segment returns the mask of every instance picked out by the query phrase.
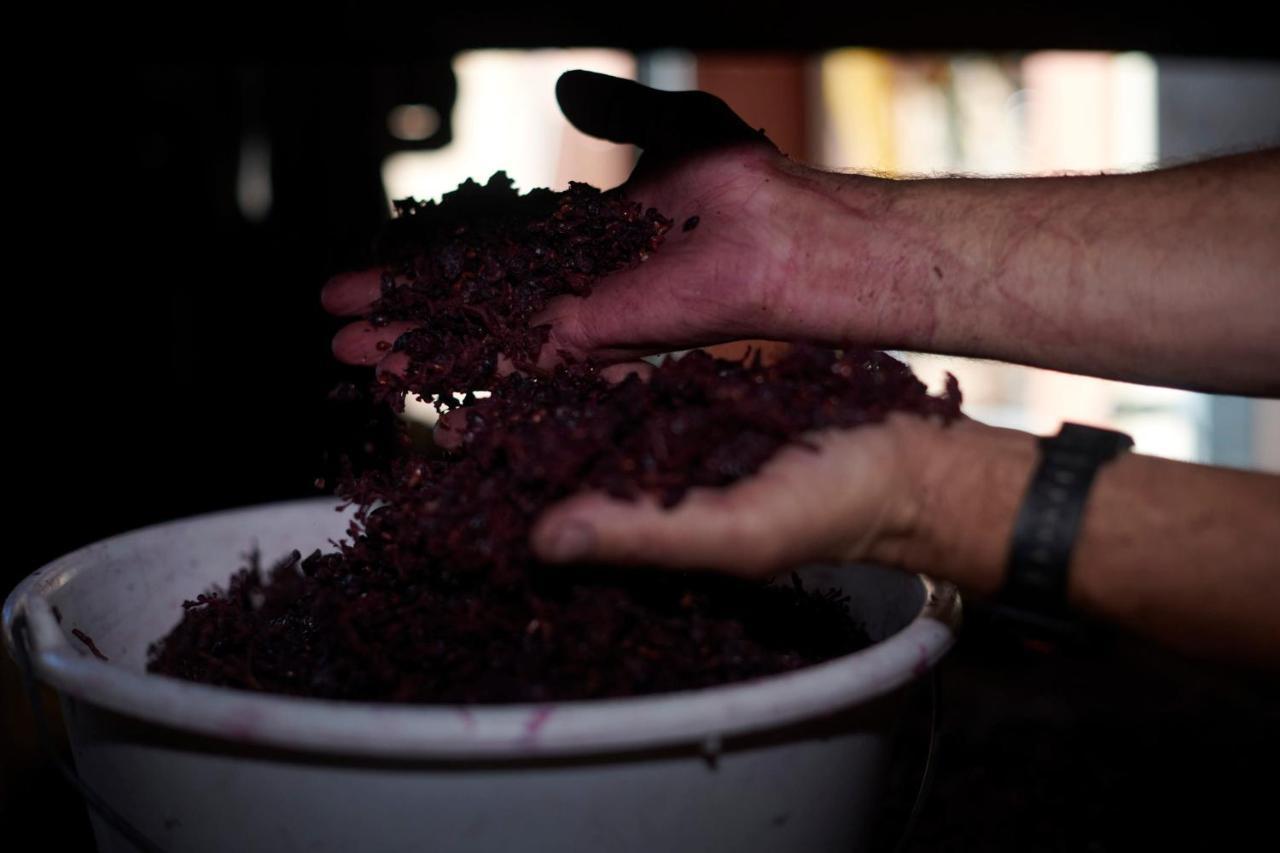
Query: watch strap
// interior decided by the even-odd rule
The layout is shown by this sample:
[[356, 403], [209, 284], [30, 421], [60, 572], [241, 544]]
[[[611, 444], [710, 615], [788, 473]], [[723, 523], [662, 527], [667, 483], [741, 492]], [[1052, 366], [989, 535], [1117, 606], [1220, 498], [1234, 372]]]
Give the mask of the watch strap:
[[1004, 605], [1051, 617], [1061, 616], [1067, 611], [1068, 572], [1091, 486], [1099, 468], [1133, 445], [1132, 438], [1124, 433], [1065, 422], [1058, 435], [1039, 439], [1041, 457], [1027, 490], [1015, 523], [1007, 566], [1006, 580], [998, 600]]

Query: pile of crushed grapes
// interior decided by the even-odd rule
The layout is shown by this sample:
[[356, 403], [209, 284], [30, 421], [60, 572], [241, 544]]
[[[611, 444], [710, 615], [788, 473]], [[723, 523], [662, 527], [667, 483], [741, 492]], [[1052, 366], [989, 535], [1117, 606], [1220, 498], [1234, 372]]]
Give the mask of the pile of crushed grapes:
[[959, 416], [960, 393], [952, 378], [943, 394], [932, 396], [906, 365], [881, 352], [797, 346], [774, 362], [717, 360], [699, 350], [662, 361], [648, 378], [606, 382], [598, 364], [563, 354], [557, 367], [539, 366], [550, 328], [530, 322], [550, 299], [561, 296], [589, 297], [594, 284], [657, 253], [673, 222], [620, 194], [573, 183], [564, 193], [540, 189], [520, 196], [501, 172], [482, 185], [469, 181], [437, 203], [402, 202], [379, 242], [384, 284], [369, 317], [374, 326], [402, 320], [418, 324], [391, 347], [408, 357], [403, 375], [382, 373], [369, 386], [390, 420], [409, 393], [451, 411], [461, 433], [447, 451], [406, 442], [382, 463], [344, 476], [336, 491], [355, 512], [346, 538], [331, 550], [291, 554], [266, 567], [255, 554], [225, 584], [185, 603], [181, 622], [150, 649], [150, 671], [214, 685], [303, 696], [380, 702], [491, 703], [592, 699], [701, 688], [793, 670], [855, 651], [869, 642], [838, 592], [804, 588], [796, 576], [760, 583], [713, 574], [542, 564], [530, 550], [529, 531], [545, 508], [584, 489], [675, 507], [691, 488], [722, 487], [756, 472], [776, 451], [816, 430], [874, 424], [896, 410], [948, 422]]

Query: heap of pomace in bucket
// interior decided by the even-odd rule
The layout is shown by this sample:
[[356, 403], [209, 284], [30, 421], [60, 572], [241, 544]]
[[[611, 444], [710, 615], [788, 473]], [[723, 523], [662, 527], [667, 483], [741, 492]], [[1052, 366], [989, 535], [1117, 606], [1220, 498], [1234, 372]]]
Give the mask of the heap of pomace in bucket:
[[[605, 382], [593, 363], [568, 361], [549, 371], [535, 366], [548, 332], [528, 322], [553, 296], [587, 295], [598, 278], [639, 263], [659, 248], [670, 221], [621, 196], [576, 183], [563, 194], [540, 190], [519, 197], [500, 172], [483, 187], [469, 182], [436, 205], [402, 202], [382, 246], [389, 270], [372, 322], [407, 320], [422, 324], [395, 343], [410, 361], [403, 378], [383, 374], [376, 393], [395, 404], [406, 391], [463, 409], [460, 443], [445, 453], [405, 448], [388, 464], [347, 477], [338, 492], [357, 507], [349, 538], [331, 553], [293, 554], [264, 574], [256, 557], [228, 583], [186, 604], [182, 622], [151, 650], [151, 671], [218, 685], [326, 698], [425, 703], [533, 702], [618, 697], [705, 687], [787, 671], [853, 652], [868, 642], [837, 594], [804, 589], [797, 579], [761, 585], [718, 575], [542, 565], [530, 551], [529, 530], [545, 508], [585, 488], [675, 506], [690, 488], [725, 486], [754, 472], [780, 448], [816, 429], [874, 424], [894, 410], [950, 421], [959, 415], [960, 394], [952, 378], [945, 393], [932, 397], [906, 366], [882, 353], [798, 347], [775, 363], [718, 360], [699, 352], [664, 361], [647, 381]], [[499, 378], [500, 354], [521, 370]], [[452, 395], [460, 389], [492, 391], [488, 398]]]

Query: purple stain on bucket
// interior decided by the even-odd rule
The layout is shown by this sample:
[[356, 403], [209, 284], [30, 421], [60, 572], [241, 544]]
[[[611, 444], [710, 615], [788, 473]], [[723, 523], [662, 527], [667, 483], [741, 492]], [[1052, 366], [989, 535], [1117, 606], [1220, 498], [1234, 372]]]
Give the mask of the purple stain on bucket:
[[524, 732], [520, 740], [523, 745], [530, 746], [536, 744], [540, 732], [554, 712], [554, 706], [544, 706], [534, 710], [525, 721]]
[[262, 716], [262, 712], [251, 707], [245, 707], [235, 711], [226, 722], [225, 734], [229, 739], [242, 741], [249, 740], [257, 733]]
[[458, 708], [457, 712], [463, 723], [465, 729], [469, 732], [473, 731], [475, 727], [475, 718], [473, 713], [467, 708]]
[[913, 668], [913, 672], [915, 676], [922, 676], [929, 670], [930, 664], [928, 650], [924, 644], [917, 644], [918, 655], [918, 659]]

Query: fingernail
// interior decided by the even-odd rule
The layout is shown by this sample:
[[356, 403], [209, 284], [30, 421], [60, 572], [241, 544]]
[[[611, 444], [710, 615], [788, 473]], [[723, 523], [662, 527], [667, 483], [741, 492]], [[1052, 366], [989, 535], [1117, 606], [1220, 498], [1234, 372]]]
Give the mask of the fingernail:
[[588, 556], [595, 546], [596, 538], [595, 532], [591, 526], [581, 521], [568, 521], [560, 526], [559, 530], [552, 536], [546, 556], [550, 560], [558, 562], [569, 562]]

